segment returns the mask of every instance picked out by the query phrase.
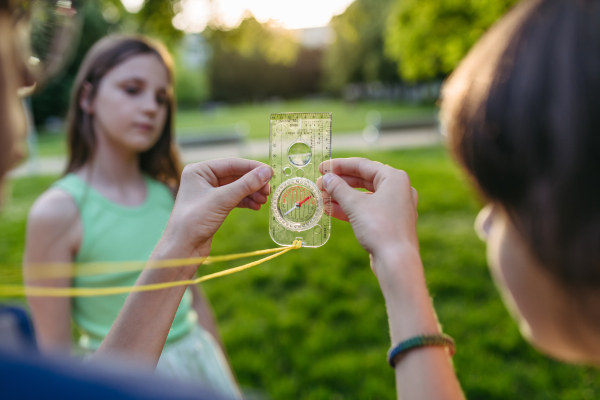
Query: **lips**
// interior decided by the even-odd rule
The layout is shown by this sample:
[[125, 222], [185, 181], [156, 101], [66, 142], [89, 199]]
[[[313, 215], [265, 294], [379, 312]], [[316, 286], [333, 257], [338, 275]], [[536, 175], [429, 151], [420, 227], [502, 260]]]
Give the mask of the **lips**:
[[153, 131], [154, 127], [152, 124], [146, 123], [134, 123], [134, 127], [140, 130], [145, 132], [149, 132]]

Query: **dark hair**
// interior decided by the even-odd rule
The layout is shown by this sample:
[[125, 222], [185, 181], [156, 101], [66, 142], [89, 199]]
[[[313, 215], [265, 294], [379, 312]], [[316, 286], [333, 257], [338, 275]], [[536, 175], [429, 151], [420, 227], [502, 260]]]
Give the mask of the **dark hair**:
[[[142, 36], [110, 35], [97, 42], [87, 53], [76, 77], [72, 91], [67, 130], [69, 155], [69, 159], [66, 173], [73, 172], [80, 168], [93, 157], [97, 141], [93, 129], [92, 116], [81, 108], [79, 103], [85, 81], [91, 85], [90, 98], [95, 97], [100, 82], [109, 70], [133, 56], [144, 54], [152, 54], [157, 56], [165, 66], [168, 72], [170, 82], [173, 82], [173, 61], [165, 47], [161, 44]], [[164, 127], [159, 139], [151, 148], [140, 154], [139, 161], [141, 170], [151, 177], [164, 183], [173, 188], [179, 187], [181, 167], [176, 146], [173, 142], [173, 122], [175, 111], [175, 103], [172, 93], [167, 99], [167, 115]]]
[[469, 173], [482, 194], [489, 200], [502, 205], [540, 263], [568, 287], [592, 287], [600, 284], [600, 2], [596, 0], [528, 0], [518, 5], [489, 32], [471, 52], [450, 78], [443, 91], [442, 117], [445, 122], [451, 148], [459, 161]]

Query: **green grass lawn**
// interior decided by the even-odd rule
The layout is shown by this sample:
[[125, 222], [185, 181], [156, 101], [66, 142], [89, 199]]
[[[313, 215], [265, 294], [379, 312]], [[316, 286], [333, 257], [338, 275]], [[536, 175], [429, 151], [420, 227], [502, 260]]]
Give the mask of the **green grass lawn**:
[[[395, 396], [393, 370], [386, 364], [385, 355], [390, 344], [385, 308], [377, 282], [370, 269], [368, 257], [358, 244], [348, 224], [334, 220], [330, 241], [321, 248], [294, 251], [247, 271], [207, 282], [203, 285], [213, 304], [233, 366], [242, 385], [273, 399], [391, 399]], [[419, 235], [427, 280], [440, 320], [446, 332], [457, 340], [457, 353], [454, 359], [455, 368], [468, 399], [591, 399], [600, 397], [600, 374], [596, 369], [562, 364], [541, 355], [523, 340], [500, 300], [486, 267], [484, 247], [471, 229], [479, 206], [465, 180], [442, 148], [420, 150], [334, 155], [339, 156], [362, 155], [403, 169], [410, 173], [413, 186], [419, 191]], [[24, 178], [13, 181], [11, 198], [0, 217], [0, 261], [18, 263], [21, 257], [26, 213], [34, 198], [52, 182], [51, 178]], [[274, 247], [268, 233], [268, 209], [257, 212], [235, 209], [213, 241], [213, 254], [230, 254]], [[18, 279], [18, 267], [2, 268], [0, 278], [4, 282]], [[239, 265], [245, 261], [201, 267], [202, 273]]]
[[[340, 133], [362, 131], [366, 124], [366, 116], [369, 111], [374, 110], [379, 112], [383, 122], [394, 122], [432, 116], [436, 114], [436, 108], [432, 106], [423, 106], [402, 104], [386, 102], [364, 102], [353, 104], [346, 104], [338, 100], [298, 100], [272, 103], [249, 104], [226, 106], [220, 107], [212, 111], [188, 110], [178, 110], [176, 121], [176, 130], [181, 137], [212, 135], [243, 130], [248, 131], [248, 138], [253, 139], [269, 138], [269, 118], [271, 113], [282, 112], [333, 112], [333, 134]], [[65, 138], [63, 134], [48, 134], [42, 132], [39, 136], [39, 156], [50, 156], [61, 155], [65, 153]]]

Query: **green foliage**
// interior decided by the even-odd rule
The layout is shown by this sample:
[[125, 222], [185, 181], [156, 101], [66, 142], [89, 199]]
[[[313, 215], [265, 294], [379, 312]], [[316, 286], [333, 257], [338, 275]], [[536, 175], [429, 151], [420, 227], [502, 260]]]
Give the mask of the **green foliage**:
[[321, 78], [321, 50], [302, 48], [291, 32], [271, 22], [261, 24], [251, 15], [242, 21], [238, 27], [228, 30], [212, 27], [207, 28], [203, 33], [212, 50], [212, 55], [209, 65], [209, 77], [212, 100], [233, 102], [263, 100], [273, 97], [293, 98], [318, 92]]
[[174, 5], [178, 1], [170, 0], [146, 0], [141, 10], [135, 14], [129, 14], [128, 17], [135, 22], [127, 29], [156, 38], [164, 42], [169, 46], [174, 46], [183, 35], [183, 33], [173, 27], [172, 20], [175, 15]]
[[[249, 270], [204, 283], [204, 287], [214, 307], [234, 369], [242, 385], [264, 391], [271, 399], [395, 399], [394, 375], [384, 358], [390, 344], [385, 306], [377, 282], [370, 269], [368, 256], [357, 242], [348, 224], [334, 220], [330, 241], [321, 248], [297, 250]], [[473, 222], [479, 206], [465, 179], [442, 148], [385, 152], [359, 152], [334, 156], [365, 156], [405, 170], [410, 174], [412, 184], [419, 192], [419, 215], [418, 230], [428, 286], [444, 330], [456, 339], [457, 349], [454, 364], [467, 398], [471, 400], [527, 399], [532, 400], [567, 400], [599, 398], [600, 392], [600, 372], [594, 368], [565, 365], [541, 355], [523, 340], [503, 305], [487, 270], [483, 245], [473, 232]], [[0, 261], [18, 262], [22, 251], [26, 212], [32, 202], [50, 183], [49, 178], [27, 178], [14, 181], [12, 198], [0, 215]], [[268, 234], [268, 210], [264, 207], [258, 212], [235, 210], [214, 238], [212, 254], [221, 255], [275, 247]], [[242, 264], [238, 261], [201, 267], [200, 274]], [[2, 282], [10, 282], [9, 269], [2, 267]]]
[[10, 181], [4, 185], [0, 193], [0, 282], [7, 283], [22, 283], [21, 269], [20, 265], [24, 249], [26, 226], [26, 219], [29, 209], [37, 197], [51, 185], [56, 179], [55, 177], [38, 177]]
[[278, 64], [290, 66], [296, 62], [300, 47], [298, 43], [290, 32], [282, 27], [276, 25], [270, 21], [263, 24], [257, 21], [254, 17], [250, 15], [243, 19], [239, 26], [233, 29], [224, 29], [212, 26], [207, 28], [203, 33], [207, 39], [213, 50], [215, 56], [222, 52], [227, 53], [236, 53], [245, 58], [263, 58], [268, 64]]
[[492, 24], [506, 12], [518, 0], [396, 0], [396, 5], [389, 21], [385, 42], [387, 54], [399, 63], [399, 73], [404, 79], [414, 81], [446, 76], [454, 69], [472, 46]]
[[327, 49], [324, 63], [325, 75], [325, 87], [330, 90], [338, 92], [348, 83], [378, 81], [389, 82], [398, 80], [396, 63], [385, 56], [383, 38], [385, 23], [393, 0], [355, 0], [342, 14], [334, 17], [330, 23], [335, 35], [335, 40]]

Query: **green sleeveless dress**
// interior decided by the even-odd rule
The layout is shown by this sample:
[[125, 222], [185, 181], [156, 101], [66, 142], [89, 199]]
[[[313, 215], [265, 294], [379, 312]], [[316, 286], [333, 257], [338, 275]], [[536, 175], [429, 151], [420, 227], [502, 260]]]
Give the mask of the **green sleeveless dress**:
[[[174, 202], [172, 194], [165, 185], [146, 177], [147, 197], [142, 205], [134, 207], [122, 206], [107, 199], [75, 174], [68, 174], [54, 184], [55, 188], [61, 189], [71, 196], [78, 207], [83, 230], [83, 236], [80, 248], [75, 258], [75, 262], [130, 261], [140, 261], [148, 259], [166, 227]], [[109, 331], [125, 302], [127, 294], [90, 297], [73, 297], [72, 302], [72, 317], [81, 333], [79, 344], [83, 349], [96, 350]], [[134, 285], [139, 275], [139, 271], [75, 277], [72, 283], [72, 287], [93, 287], [130, 286]], [[190, 332], [197, 320], [196, 313], [191, 309], [192, 296], [189, 288], [184, 295], [175, 317], [166, 343], [173, 342]]]
[[[81, 245], [75, 258], [76, 262], [144, 261], [148, 259], [164, 231], [174, 204], [173, 195], [165, 185], [148, 177], [144, 177], [147, 193], [144, 203], [135, 207], [123, 206], [110, 201], [75, 174], [68, 174], [52, 186], [70, 194], [78, 207], [83, 232]], [[215, 339], [197, 323], [197, 314], [192, 308], [192, 295], [189, 288], [185, 293], [175, 316], [156, 372], [183, 381], [192, 381], [232, 397], [241, 397], [235, 381], [222, 352]], [[90, 354], [97, 350], [124, 305], [127, 294], [91, 297], [73, 297], [71, 305], [72, 317], [81, 333], [79, 346], [83, 353]], [[90, 287], [133, 286], [139, 276], [139, 271], [75, 277], [72, 282], [72, 287]]]

